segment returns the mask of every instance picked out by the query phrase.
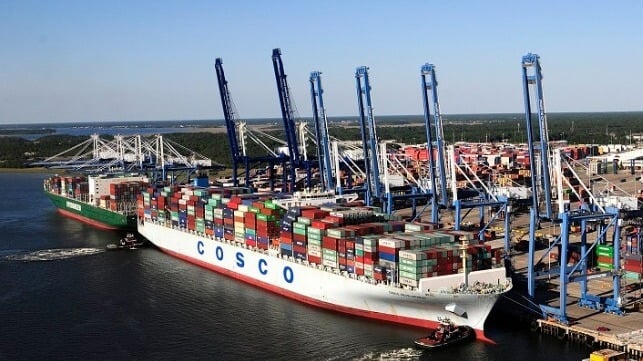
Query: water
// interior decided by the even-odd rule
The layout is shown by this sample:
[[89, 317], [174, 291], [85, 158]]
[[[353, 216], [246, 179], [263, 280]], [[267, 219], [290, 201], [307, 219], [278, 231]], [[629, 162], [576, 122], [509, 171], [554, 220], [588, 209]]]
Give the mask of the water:
[[47, 135], [58, 135], [89, 136], [93, 134], [106, 135], [121, 135], [125, 136], [138, 135], [147, 135], [171, 133], [186, 132], [194, 132], [197, 128], [225, 126], [223, 122], [219, 120], [202, 120], [178, 121], [157, 121], [135, 122], [96, 122], [74, 123], [40, 124], [0, 125], [0, 134], [5, 134], [20, 137], [29, 140], [34, 140]]
[[105, 246], [121, 238], [120, 233], [99, 230], [60, 216], [41, 191], [42, 179], [47, 175], [31, 173], [0, 173], [0, 231], [0, 360], [342, 360], [580, 360], [591, 352], [585, 346], [564, 343], [555, 338], [530, 333], [498, 315], [488, 323], [488, 334], [497, 344], [473, 342], [450, 349], [423, 353], [411, 347], [413, 339], [422, 336], [423, 330], [348, 317], [317, 309], [283, 298], [170, 257], [151, 247], [130, 251], [105, 251]]

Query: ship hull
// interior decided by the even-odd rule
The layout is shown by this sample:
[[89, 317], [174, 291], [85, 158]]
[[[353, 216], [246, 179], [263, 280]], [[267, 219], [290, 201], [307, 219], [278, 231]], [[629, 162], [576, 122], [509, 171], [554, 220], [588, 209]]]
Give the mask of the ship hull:
[[[166, 253], [189, 262], [275, 293], [316, 307], [362, 317], [424, 328], [435, 327], [439, 317], [449, 316], [455, 323], [472, 327], [479, 338], [484, 338], [484, 322], [502, 293], [490, 294], [461, 294], [438, 292], [422, 293], [416, 289], [397, 287], [347, 274], [326, 270], [321, 266], [290, 260], [285, 257], [272, 254], [268, 251], [255, 250], [227, 241], [177, 228], [172, 228], [148, 220], [138, 224], [138, 232]], [[488, 281], [493, 278], [504, 279], [504, 268], [469, 273], [469, 280]], [[465, 313], [459, 316], [446, 311], [445, 306], [454, 304]], [[446, 277], [436, 277], [436, 286]]]
[[65, 216], [93, 226], [101, 229], [112, 230], [136, 230], [136, 215], [127, 215], [105, 209], [83, 202], [45, 191], [45, 194], [49, 197], [59, 213]]

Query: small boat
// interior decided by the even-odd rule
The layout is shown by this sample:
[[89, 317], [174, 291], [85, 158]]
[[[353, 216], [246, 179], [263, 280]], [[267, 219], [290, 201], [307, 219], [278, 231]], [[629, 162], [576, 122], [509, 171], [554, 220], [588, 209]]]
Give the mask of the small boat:
[[123, 249], [136, 249], [136, 248], [144, 245], [145, 241], [138, 240], [133, 233], [128, 233], [116, 244], [107, 244], [107, 248], [112, 250]]
[[475, 336], [475, 332], [471, 327], [462, 325], [457, 327], [449, 318], [439, 318], [439, 324], [437, 328], [431, 329], [428, 335], [415, 340], [414, 343], [417, 347], [424, 349], [435, 349], [449, 346], [471, 339]]

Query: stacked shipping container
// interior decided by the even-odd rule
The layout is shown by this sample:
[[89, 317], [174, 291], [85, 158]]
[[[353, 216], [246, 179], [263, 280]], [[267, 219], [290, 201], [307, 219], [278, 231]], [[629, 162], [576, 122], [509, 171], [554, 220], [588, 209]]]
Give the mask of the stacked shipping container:
[[138, 196], [144, 183], [141, 181], [135, 181], [121, 180], [117, 177], [113, 178], [102, 178], [105, 182], [109, 182], [108, 189], [105, 189], [105, 194], [97, 194], [94, 196], [90, 189], [88, 178], [85, 176], [67, 176], [63, 177], [59, 176], [53, 176], [45, 180], [45, 186], [47, 190], [55, 194], [63, 196], [83, 202], [88, 202], [95, 206], [117, 212], [127, 213], [133, 209]]
[[[479, 244], [471, 232], [437, 231], [435, 225], [427, 223], [407, 223], [382, 213], [375, 207], [349, 207], [338, 205], [331, 205], [319, 207], [294, 207], [285, 212], [273, 203], [269, 194], [254, 194], [243, 188], [221, 188], [217, 187], [201, 188], [188, 186], [184, 187], [145, 188], [138, 201], [138, 216], [152, 221], [161, 222], [221, 239], [265, 250], [272, 247], [282, 255], [306, 261], [360, 276], [366, 276], [380, 281], [397, 282], [416, 287], [418, 279], [461, 272], [465, 264], [468, 270], [488, 269], [494, 266], [501, 255], [492, 256], [490, 248]], [[460, 256], [460, 239], [467, 240], [466, 248], [467, 256], [464, 261]]]

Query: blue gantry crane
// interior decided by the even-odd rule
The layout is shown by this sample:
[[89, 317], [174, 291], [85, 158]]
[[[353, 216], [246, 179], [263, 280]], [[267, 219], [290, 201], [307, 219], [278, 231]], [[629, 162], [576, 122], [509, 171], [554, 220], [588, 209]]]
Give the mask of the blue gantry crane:
[[[449, 206], [448, 202], [445, 157], [444, 151], [445, 146], [443, 138], [443, 129], [438, 97], [435, 65], [427, 63], [421, 67], [421, 76], [425, 124], [427, 140], [427, 146], [429, 161], [429, 173], [431, 180], [432, 202], [432, 218], [434, 223], [438, 223], [438, 204], [445, 207]], [[433, 150], [433, 138], [431, 120], [431, 102], [433, 106], [433, 118], [435, 126], [435, 140], [437, 151], [437, 166]], [[440, 187], [439, 194], [436, 185], [439, 177]], [[432, 102], [429, 101], [429, 93], [432, 100]]]
[[[552, 198], [549, 161], [549, 147], [548, 126], [544, 106], [544, 100], [542, 84], [542, 75], [539, 55], [529, 53], [522, 58], [522, 73], [527, 139], [529, 146], [530, 167], [532, 187], [532, 207], [535, 211], [538, 218], [545, 218], [551, 220], [554, 218], [552, 207]], [[531, 96], [532, 91], [535, 93], [538, 122], [540, 150], [540, 169], [536, 169], [535, 158], [532, 113]], [[540, 198], [535, 190], [539, 187], [543, 188], [543, 195], [544, 199], [542, 203], [545, 208], [545, 214], [541, 215], [539, 209], [541, 205]]]
[[239, 146], [239, 137], [236, 130], [235, 114], [233, 105], [223, 67], [222, 58], [217, 58], [215, 61], [215, 66], [217, 77], [219, 90], [223, 112], [228, 137], [232, 163], [232, 180], [234, 185], [238, 187], [238, 172], [239, 164], [243, 163], [245, 170], [245, 178], [246, 182], [249, 182], [249, 169], [247, 159]]
[[378, 146], [378, 141], [376, 133], [375, 121], [373, 115], [371, 96], [371, 90], [368, 73], [369, 68], [365, 66], [361, 66], [356, 68], [355, 74], [361, 134], [364, 157], [364, 166], [366, 175], [365, 190], [365, 203], [372, 206], [374, 199], [381, 200], [382, 196], [382, 188], [380, 180]]
[[[564, 324], [568, 322], [566, 313], [568, 284], [572, 282], [580, 282], [580, 294], [579, 305], [616, 314], [622, 314], [620, 295], [620, 229], [619, 210], [612, 208], [603, 208], [595, 204], [554, 215], [552, 209], [553, 200], [550, 182], [550, 168], [549, 164], [551, 153], [549, 148], [548, 129], [544, 104], [540, 58], [537, 54], [530, 53], [522, 57], [522, 69], [523, 89], [532, 182], [532, 206], [530, 212], [530, 218], [527, 291], [531, 298], [535, 298], [535, 283], [538, 278], [558, 276], [560, 284], [559, 307], [540, 305], [544, 316], [551, 315]], [[607, 244], [610, 233], [614, 252], [612, 270], [589, 273], [591, 255], [598, 246]], [[542, 220], [548, 221], [560, 226], [560, 233], [549, 245], [538, 261], [535, 260], [536, 230]], [[604, 277], [613, 277], [613, 292], [611, 297], [595, 295], [589, 292], [587, 284], [590, 280]], [[572, 223], [580, 225], [580, 240], [579, 249], [580, 257], [577, 263], [570, 265], [568, 261], [571, 244], [570, 236]], [[538, 117], [538, 125], [540, 141], [540, 167], [536, 167], [534, 137], [532, 133], [532, 95], [535, 100]], [[559, 247], [559, 265], [545, 270], [536, 270], [542, 266], [542, 261], [555, 247]], [[592, 244], [587, 243], [589, 223], [596, 227], [596, 238]], [[554, 156], [561, 156], [560, 152], [554, 152]]]
[[318, 150], [317, 155], [319, 167], [321, 185], [323, 190], [335, 190], [333, 175], [332, 162], [329, 143], [329, 136], [327, 118], [323, 98], [323, 92], [321, 76], [321, 72], [317, 71], [312, 71], [310, 77], [312, 113], [315, 127], [315, 134], [318, 144]]
[[[258, 164], [265, 163], [269, 164], [269, 168], [272, 170], [276, 164], [281, 164], [283, 168], [287, 161], [286, 157], [277, 154], [273, 152], [264, 156], [249, 156], [246, 151], [245, 142], [245, 123], [241, 124], [237, 116], [223, 68], [223, 63], [221, 58], [217, 58], [215, 61], [218, 85], [229, 144], [233, 169], [232, 180], [235, 186], [239, 186], [238, 174], [240, 165], [243, 165], [245, 176], [244, 186], [251, 187], [251, 182], [250, 171], [253, 166]], [[274, 190], [274, 180], [273, 173], [271, 170], [270, 175], [270, 188]], [[253, 139], [257, 142], [261, 141], [253, 135]], [[243, 130], [242, 135], [237, 131]]]
[[313, 163], [307, 158], [305, 150], [306, 144], [299, 144], [297, 139], [295, 119], [295, 107], [289, 89], [281, 55], [281, 50], [275, 47], [272, 54], [274, 72], [279, 96], [281, 110], [288, 150], [288, 155], [290, 162], [289, 167], [290, 181], [289, 179], [290, 191], [294, 191], [297, 182], [296, 173], [297, 168], [305, 168], [306, 172], [306, 184], [309, 189], [312, 185], [312, 169]]
[[[503, 210], [507, 215], [504, 219], [505, 235], [504, 243], [505, 253], [509, 255], [510, 241], [510, 221], [511, 205], [508, 199], [500, 197], [495, 197], [485, 192], [475, 191], [475, 197], [459, 200], [457, 191], [452, 192], [452, 197], [449, 197], [446, 174], [447, 173], [444, 136], [437, 87], [436, 68], [434, 64], [426, 63], [421, 68], [421, 77], [422, 93], [429, 162], [428, 166], [431, 184], [431, 204], [432, 222], [438, 223], [440, 208], [454, 208], [455, 229], [460, 231], [462, 220], [472, 209], [480, 209], [479, 233], [479, 239], [483, 241], [485, 232]], [[500, 209], [489, 221], [485, 223], [484, 210], [487, 206]], [[467, 210], [463, 217], [462, 212], [463, 208]], [[434, 111], [431, 117], [431, 107]], [[436, 152], [433, 151], [435, 142]], [[437, 152], [437, 161], [434, 157]], [[435, 130], [435, 138], [432, 130]], [[439, 184], [439, 189], [435, 184]]]

